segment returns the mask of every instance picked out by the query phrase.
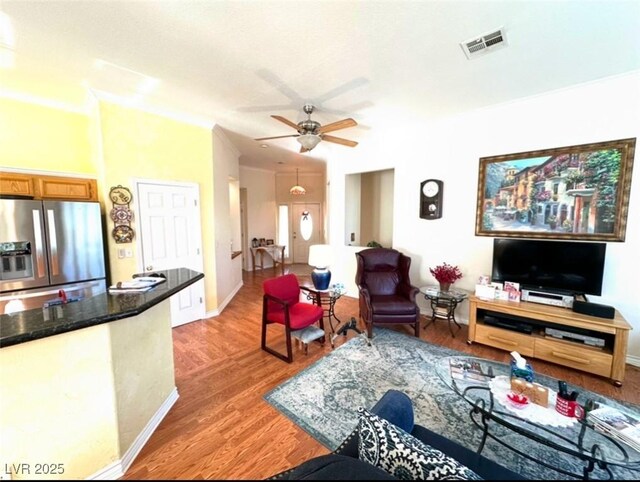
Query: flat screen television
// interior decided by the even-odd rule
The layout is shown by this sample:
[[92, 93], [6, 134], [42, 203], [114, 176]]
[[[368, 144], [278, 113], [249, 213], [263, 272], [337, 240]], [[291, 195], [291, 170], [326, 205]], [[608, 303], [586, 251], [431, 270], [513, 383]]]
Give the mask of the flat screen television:
[[574, 294], [584, 294], [601, 295], [606, 247], [606, 243], [504, 239], [494, 239], [492, 274], [492, 281], [497, 282], [510, 281], [520, 283], [521, 288], [536, 289]]

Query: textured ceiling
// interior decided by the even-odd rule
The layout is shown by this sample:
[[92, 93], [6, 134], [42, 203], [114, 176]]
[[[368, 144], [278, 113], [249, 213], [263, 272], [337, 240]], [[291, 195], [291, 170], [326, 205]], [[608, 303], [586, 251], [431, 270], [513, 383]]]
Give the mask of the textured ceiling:
[[[293, 134], [293, 129], [269, 117], [273, 113], [297, 122], [305, 118], [301, 105], [309, 101], [318, 107], [312, 118], [324, 124], [352, 116], [360, 125], [331, 133], [366, 144], [373, 135], [379, 141], [385, 131], [454, 114], [640, 69], [640, 1], [453, 1], [145, 1], [2, 1], [0, 5], [14, 27], [15, 69], [0, 70], [0, 88], [15, 90], [32, 90], [40, 96], [54, 95], [72, 103], [84, 101], [73, 90], [83, 85], [118, 96], [134, 99], [140, 106], [179, 113], [221, 126], [241, 152], [241, 164], [277, 170], [318, 169], [334, 150], [350, 148], [323, 142], [309, 154], [299, 155], [299, 144], [292, 138], [271, 140], [265, 150], [252, 138]], [[509, 46], [472, 60], [466, 58], [459, 43], [491, 31], [503, 26]]]

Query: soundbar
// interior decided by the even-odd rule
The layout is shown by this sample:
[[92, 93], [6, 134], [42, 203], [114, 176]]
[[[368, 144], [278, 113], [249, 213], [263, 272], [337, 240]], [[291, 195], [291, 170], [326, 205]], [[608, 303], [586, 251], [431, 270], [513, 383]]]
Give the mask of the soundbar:
[[551, 292], [522, 288], [521, 300], [525, 301], [562, 307], [571, 309], [574, 302], [574, 296], [569, 294], [553, 293]]
[[611, 306], [595, 303], [575, 300], [572, 307], [573, 311], [578, 313], [585, 314], [592, 316], [600, 317], [610, 319], [614, 319], [615, 315], [615, 308]]

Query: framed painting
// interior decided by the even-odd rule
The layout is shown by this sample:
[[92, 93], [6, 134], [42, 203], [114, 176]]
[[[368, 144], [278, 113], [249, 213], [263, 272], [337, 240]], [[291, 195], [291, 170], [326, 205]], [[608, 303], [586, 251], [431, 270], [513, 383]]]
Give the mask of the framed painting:
[[636, 138], [480, 158], [477, 199], [476, 222], [476, 235], [482, 236], [566, 239], [589, 241], [624, 241]]

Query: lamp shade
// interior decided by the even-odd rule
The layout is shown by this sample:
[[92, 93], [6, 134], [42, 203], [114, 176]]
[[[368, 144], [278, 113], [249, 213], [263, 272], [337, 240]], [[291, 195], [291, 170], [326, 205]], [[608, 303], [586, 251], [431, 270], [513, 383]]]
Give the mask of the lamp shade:
[[305, 149], [310, 150], [316, 147], [321, 140], [321, 136], [314, 134], [304, 134], [297, 137], [296, 139]]
[[326, 244], [318, 244], [316, 245], [311, 245], [309, 248], [309, 255], [308, 264], [315, 267], [321, 268], [325, 268], [331, 265], [333, 261], [333, 254], [331, 246]]
[[302, 195], [306, 194], [306, 190], [304, 187], [300, 186], [298, 178], [298, 170], [296, 167], [296, 184], [292, 187], [290, 189], [290, 194], [293, 195]]

